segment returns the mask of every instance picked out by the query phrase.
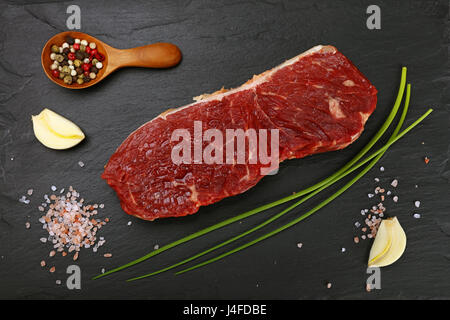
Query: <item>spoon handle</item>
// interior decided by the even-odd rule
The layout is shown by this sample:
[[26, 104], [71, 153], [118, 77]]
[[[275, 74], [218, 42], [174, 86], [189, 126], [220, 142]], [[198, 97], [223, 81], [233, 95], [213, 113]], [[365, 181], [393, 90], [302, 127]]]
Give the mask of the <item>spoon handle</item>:
[[177, 65], [181, 59], [181, 50], [176, 46], [169, 43], [156, 43], [148, 45], [134, 48], [118, 50], [119, 49], [114, 50], [113, 57], [110, 57], [110, 62], [114, 61], [114, 63], [118, 68], [123, 67], [136, 67], [159, 68], [168, 68]]

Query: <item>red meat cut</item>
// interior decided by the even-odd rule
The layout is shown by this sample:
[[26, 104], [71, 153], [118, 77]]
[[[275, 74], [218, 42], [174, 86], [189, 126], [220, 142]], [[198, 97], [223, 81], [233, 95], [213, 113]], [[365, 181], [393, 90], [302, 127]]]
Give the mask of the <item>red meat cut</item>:
[[111, 157], [102, 176], [118, 195], [123, 210], [129, 214], [147, 220], [153, 220], [157, 218], [183, 216], [197, 212], [200, 207], [243, 192], [254, 186], [263, 176], [260, 171], [262, 164], [226, 164], [197, 164], [175, 164], [171, 157], [172, 148], [179, 142], [170, 140], [174, 129], [186, 128], [192, 134], [195, 121], [202, 121], [202, 131], [213, 128], [224, 132], [228, 129], [279, 129], [279, 161], [344, 148], [359, 137], [368, 118], [376, 107], [377, 90], [345, 56], [332, 46], [317, 46], [257, 76], [235, 89], [218, 91], [210, 95], [203, 95], [197, 98], [197, 102], [173, 110], [169, 110], [146, 123], [130, 134]]

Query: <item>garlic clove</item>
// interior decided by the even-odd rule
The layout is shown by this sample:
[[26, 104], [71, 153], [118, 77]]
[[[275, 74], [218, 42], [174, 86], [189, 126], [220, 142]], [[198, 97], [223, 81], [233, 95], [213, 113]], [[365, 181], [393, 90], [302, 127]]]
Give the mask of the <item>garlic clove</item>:
[[48, 109], [44, 109], [38, 116], [32, 116], [33, 128], [36, 138], [45, 146], [52, 149], [68, 149], [78, 144], [86, 137], [79, 127], [69, 120]]
[[392, 264], [402, 256], [406, 247], [406, 235], [397, 218], [395, 217], [390, 219], [386, 219], [382, 221], [371, 249], [369, 257], [368, 266], [371, 267], [384, 267]]

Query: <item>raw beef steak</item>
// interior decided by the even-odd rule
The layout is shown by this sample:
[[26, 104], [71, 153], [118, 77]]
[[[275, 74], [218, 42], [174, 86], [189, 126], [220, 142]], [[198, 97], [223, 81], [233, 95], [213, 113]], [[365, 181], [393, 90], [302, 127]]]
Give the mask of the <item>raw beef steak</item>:
[[175, 164], [171, 157], [173, 147], [180, 142], [171, 140], [173, 130], [183, 128], [193, 133], [194, 121], [202, 121], [202, 132], [208, 129], [217, 129], [223, 132], [227, 129], [279, 129], [279, 161], [295, 158], [301, 158], [312, 154], [344, 148], [358, 138], [362, 132], [366, 121], [376, 107], [377, 90], [344, 55], [332, 46], [317, 46], [253, 78], [238, 88], [230, 90], [221, 90], [215, 93], [198, 97], [195, 103], [173, 110], [169, 110], [143, 125], [128, 136], [111, 157], [102, 176], [117, 193], [124, 211], [131, 215], [147, 220], [153, 220], [157, 218], [183, 216], [197, 212], [200, 207], [243, 192], [254, 186], [263, 176], [260, 170], [263, 165], [246, 163], [220, 164]]

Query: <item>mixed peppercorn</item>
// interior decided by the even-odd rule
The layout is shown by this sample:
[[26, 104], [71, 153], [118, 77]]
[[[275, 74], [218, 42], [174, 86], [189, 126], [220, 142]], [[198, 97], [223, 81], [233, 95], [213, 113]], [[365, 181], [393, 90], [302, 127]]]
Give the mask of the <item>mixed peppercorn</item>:
[[53, 62], [50, 67], [53, 77], [63, 80], [65, 84], [71, 85], [73, 83], [77, 83], [81, 85], [95, 79], [99, 70], [103, 68], [104, 55], [98, 52], [96, 44], [93, 42], [90, 43], [86, 40], [75, 39], [69, 36], [67, 36], [64, 43], [60, 46], [56, 45], [57, 44], [52, 45], [50, 57]]

